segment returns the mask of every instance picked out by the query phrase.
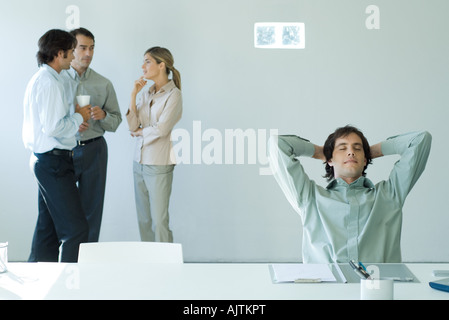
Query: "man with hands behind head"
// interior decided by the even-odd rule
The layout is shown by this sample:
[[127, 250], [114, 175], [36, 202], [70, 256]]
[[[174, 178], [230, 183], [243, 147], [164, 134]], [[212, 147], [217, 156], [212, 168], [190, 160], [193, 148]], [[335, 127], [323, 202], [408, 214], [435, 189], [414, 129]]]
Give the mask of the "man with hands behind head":
[[[316, 145], [307, 140], [297, 136], [274, 136], [270, 138], [269, 145], [270, 164], [276, 179], [291, 205], [300, 214], [303, 225], [303, 238], [302, 251], [304, 263], [321, 263], [359, 261], [385, 263], [401, 262], [400, 242], [402, 222], [402, 208], [408, 194], [424, 170], [429, 155], [431, 143], [431, 135], [425, 131], [408, 133], [392, 137], [380, 143], [371, 146], [361, 131], [351, 125], [336, 129], [328, 138], [323, 146]], [[400, 155], [400, 160], [395, 163], [388, 179], [374, 185], [366, 176], [365, 170], [374, 158], [395, 154]], [[324, 189], [308, 177], [298, 158], [299, 156], [311, 157], [325, 162], [326, 176], [329, 183]]]

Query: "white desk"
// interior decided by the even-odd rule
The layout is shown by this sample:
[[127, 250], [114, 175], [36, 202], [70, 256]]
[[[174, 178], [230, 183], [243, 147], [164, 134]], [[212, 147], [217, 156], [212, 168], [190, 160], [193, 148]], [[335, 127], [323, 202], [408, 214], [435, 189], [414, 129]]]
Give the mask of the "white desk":
[[[0, 299], [144, 299], [167, 300], [280, 300], [313, 299], [360, 299], [360, 284], [350, 283], [272, 284], [268, 264], [195, 263], [173, 264], [80, 264], [36, 263], [9, 263], [8, 272], [0, 275]], [[432, 269], [449, 269], [449, 264], [406, 264], [421, 283], [395, 283], [394, 292], [394, 299], [449, 299], [449, 293], [432, 289], [427, 282], [438, 279], [432, 276]]]

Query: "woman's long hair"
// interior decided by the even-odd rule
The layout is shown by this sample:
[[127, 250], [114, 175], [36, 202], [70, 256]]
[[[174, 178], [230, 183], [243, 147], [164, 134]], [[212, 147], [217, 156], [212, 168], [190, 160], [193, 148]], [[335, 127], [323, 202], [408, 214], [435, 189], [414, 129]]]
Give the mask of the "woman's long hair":
[[171, 71], [173, 80], [177, 88], [178, 87], [181, 91], [181, 77], [180, 73], [174, 66], [174, 59], [171, 53], [168, 49], [156, 46], [149, 49], [144, 53], [146, 54], [150, 54], [153, 59], [159, 64], [164, 61], [166, 67], [166, 71], [167, 75], [169, 75]]

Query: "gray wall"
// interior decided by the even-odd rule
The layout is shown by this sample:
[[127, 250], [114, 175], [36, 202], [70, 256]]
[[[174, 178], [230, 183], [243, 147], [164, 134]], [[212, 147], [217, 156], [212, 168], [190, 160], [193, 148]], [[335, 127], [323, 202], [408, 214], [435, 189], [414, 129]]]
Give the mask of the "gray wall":
[[[81, 24], [96, 35], [96, 49], [92, 68], [109, 78], [115, 86], [123, 116], [126, 112], [133, 83], [140, 75], [144, 50], [158, 44], [169, 48], [182, 75], [184, 104], [183, 118], [176, 127], [178, 151], [186, 161], [176, 167], [171, 205], [171, 221], [175, 242], [183, 243], [185, 261], [300, 261], [302, 229], [300, 218], [290, 206], [271, 175], [266, 175], [265, 142], [270, 131], [299, 134], [320, 145], [336, 127], [350, 123], [361, 128], [373, 144], [401, 132], [425, 129], [433, 134], [433, 146], [426, 170], [409, 196], [404, 209], [402, 244], [404, 261], [449, 261], [448, 214], [446, 206], [448, 172], [445, 168], [449, 154], [447, 146], [449, 43], [448, 1], [280, 0], [175, 0], [153, 1], [134, 0], [0, 1], [1, 119], [0, 242], [10, 241], [9, 259], [18, 261], [27, 259], [37, 214], [37, 187], [28, 165], [29, 151], [24, 149], [21, 138], [22, 102], [26, 84], [37, 69], [35, 58], [38, 37], [51, 28], [66, 29], [71, 15], [65, 11], [70, 4], [79, 7]], [[139, 240], [135, 210], [132, 176], [132, 153], [134, 145], [125, 120], [116, 133], [107, 133], [109, 160], [106, 202], [100, 241]], [[306, 48], [301, 50], [254, 49], [253, 31], [255, 22], [304, 22], [306, 32]], [[367, 176], [375, 182], [386, 178], [397, 157], [385, 157], [374, 161]], [[371, 16], [364, 11], [372, 3], [380, 8], [380, 29], [369, 30], [364, 23]], [[305, 158], [303, 163], [311, 177], [324, 185], [322, 164]], [[249, 138], [242, 165], [237, 158], [243, 154], [229, 133], [242, 137], [236, 129], [243, 129]], [[213, 145], [217, 153], [211, 165], [208, 153]]]

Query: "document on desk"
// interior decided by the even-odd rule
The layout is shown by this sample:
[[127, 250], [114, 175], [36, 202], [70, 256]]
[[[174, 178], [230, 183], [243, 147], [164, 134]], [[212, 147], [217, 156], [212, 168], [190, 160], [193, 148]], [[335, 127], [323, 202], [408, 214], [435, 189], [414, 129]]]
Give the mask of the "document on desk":
[[[401, 263], [364, 263], [368, 273], [374, 278], [389, 279], [399, 282], [419, 283], [420, 281], [418, 279], [410, 270], [405, 264]], [[349, 283], [360, 283], [360, 277], [354, 272], [349, 264], [345, 263], [340, 263], [339, 265], [341, 270], [346, 277]]]
[[311, 264], [289, 263], [283, 264], [271, 264], [270, 267], [271, 275], [272, 273], [273, 282], [278, 283], [284, 283], [291, 282], [302, 283], [325, 282], [335, 282], [337, 281], [328, 264]]

